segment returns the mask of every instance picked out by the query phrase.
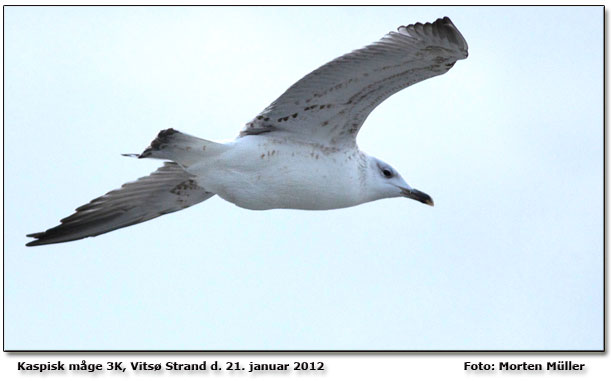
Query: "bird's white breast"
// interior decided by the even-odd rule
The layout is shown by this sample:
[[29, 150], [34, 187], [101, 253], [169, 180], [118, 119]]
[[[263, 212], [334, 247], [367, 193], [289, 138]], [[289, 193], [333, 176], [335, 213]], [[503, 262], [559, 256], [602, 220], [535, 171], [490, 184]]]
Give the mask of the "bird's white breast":
[[367, 201], [363, 196], [364, 190], [366, 158], [356, 147], [346, 148], [332, 148], [310, 143], [302, 143], [287, 139], [269, 138], [264, 135], [244, 136], [229, 144], [233, 147], [217, 157], [211, 158], [211, 162], [204, 162], [189, 168], [191, 173], [198, 175], [197, 181], [208, 191], [214, 192], [224, 199], [244, 208], [258, 210], [280, 208], [315, 210], [335, 209], [352, 206]]

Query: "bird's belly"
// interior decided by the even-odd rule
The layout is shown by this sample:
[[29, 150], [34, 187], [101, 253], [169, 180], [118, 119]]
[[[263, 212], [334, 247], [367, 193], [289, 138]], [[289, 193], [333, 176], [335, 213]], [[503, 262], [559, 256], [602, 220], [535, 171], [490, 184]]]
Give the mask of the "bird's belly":
[[345, 197], [336, 197], [327, 193], [323, 190], [319, 192], [307, 192], [294, 190], [293, 192], [289, 186], [285, 188], [266, 187], [258, 192], [235, 190], [218, 194], [225, 200], [231, 202], [240, 207], [253, 210], [284, 209], [321, 210], [337, 209], [352, 206], [357, 204], [350, 199]]
[[324, 210], [348, 207], [357, 204], [352, 196], [351, 192], [344, 188], [330, 185], [330, 180], [323, 176], [317, 179], [310, 177], [308, 182], [303, 178], [299, 178], [286, 176], [281, 180], [277, 177], [262, 174], [254, 176], [245, 176], [245, 179], [233, 182], [232, 186], [225, 187], [218, 195], [224, 199], [240, 207], [253, 210], [284, 209]]

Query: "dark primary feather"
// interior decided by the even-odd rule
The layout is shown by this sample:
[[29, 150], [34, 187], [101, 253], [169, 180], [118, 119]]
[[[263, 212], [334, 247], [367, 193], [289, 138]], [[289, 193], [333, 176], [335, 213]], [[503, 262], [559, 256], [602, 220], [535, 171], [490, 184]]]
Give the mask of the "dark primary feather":
[[212, 197], [215, 194], [207, 192], [196, 183], [191, 175], [174, 162], [166, 162], [163, 166], [148, 176], [123, 185], [120, 189], [114, 190], [76, 209], [75, 213], [61, 220], [61, 224], [46, 231], [27, 235], [37, 240], [29, 242], [26, 246], [33, 246], [70, 241], [95, 236], [124, 227], [146, 221], [156, 217], [183, 209]]
[[337, 58], [307, 75], [292, 86], [240, 131], [240, 136], [267, 133], [300, 137], [326, 145], [355, 144], [355, 138], [365, 119], [376, 106], [393, 94], [413, 84], [447, 72], [457, 60], [466, 58], [468, 54], [468, 45], [450, 19], [446, 17], [431, 23], [418, 23], [398, 28], [398, 32], [391, 32], [375, 43]]

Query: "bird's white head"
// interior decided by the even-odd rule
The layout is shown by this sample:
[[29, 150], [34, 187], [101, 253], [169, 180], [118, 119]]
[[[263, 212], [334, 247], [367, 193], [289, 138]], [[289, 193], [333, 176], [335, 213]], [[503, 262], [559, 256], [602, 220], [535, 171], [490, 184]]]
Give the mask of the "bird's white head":
[[390, 165], [374, 157], [369, 157], [367, 173], [367, 186], [369, 195], [373, 200], [386, 198], [399, 197], [406, 197], [429, 205], [434, 206], [432, 198], [427, 194], [409, 186], [399, 173]]

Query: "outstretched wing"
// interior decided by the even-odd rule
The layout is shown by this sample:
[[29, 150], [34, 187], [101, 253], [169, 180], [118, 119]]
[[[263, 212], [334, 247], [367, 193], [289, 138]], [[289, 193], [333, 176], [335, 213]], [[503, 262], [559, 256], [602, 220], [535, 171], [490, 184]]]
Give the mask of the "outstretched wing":
[[403, 26], [385, 36], [379, 41], [335, 59], [309, 74], [292, 86], [254, 119], [240, 132], [240, 136], [265, 133], [288, 134], [326, 145], [355, 144], [355, 138], [364, 121], [374, 108], [393, 94], [413, 84], [447, 72], [455, 62], [468, 56], [468, 47], [466, 41], [448, 17], [430, 23]]
[[146, 221], [162, 215], [186, 208], [212, 197], [214, 193], [207, 192], [194, 181], [194, 176], [185, 171], [177, 164], [173, 162], [166, 162], [163, 166], [148, 176], [123, 185], [120, 189], [114, 190], [76, 209], [75, 213], [61, 220], [61, 224], [43, 232], [30, 234], [27, 236], [37, 239], [28, 243], [27, 246], [33, 246], [70, 241], [95, 236], [124, 227]]

